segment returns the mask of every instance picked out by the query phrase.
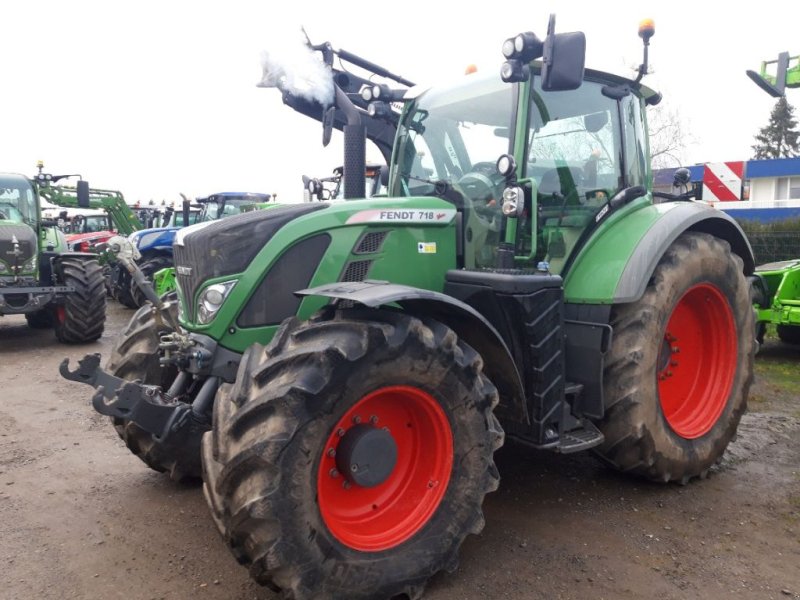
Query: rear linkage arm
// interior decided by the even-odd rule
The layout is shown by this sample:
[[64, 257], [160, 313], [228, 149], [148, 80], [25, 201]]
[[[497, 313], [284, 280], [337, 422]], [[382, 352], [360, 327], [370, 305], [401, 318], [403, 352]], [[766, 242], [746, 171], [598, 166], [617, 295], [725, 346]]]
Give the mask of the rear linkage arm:
[[69, 358], [64, 359], [59, 368], [60, 374], [66, 379], [90, 385], [98, 390], [92, 398], [92, 405], [98, 413], [116, 418], [129, 420], [153, 435], [156, 441], [163, 443], [168, 436], [187, 425], [192, 415], [192, 405], [175, 401], [169, 393], [164, 393], [158, 386], [144, 385], [138, 381], [130, 382], [106, 373], [100, 366], [100, 354], [89, 354], [79, 361], [78, 368], [74, 371], [69, 371]]

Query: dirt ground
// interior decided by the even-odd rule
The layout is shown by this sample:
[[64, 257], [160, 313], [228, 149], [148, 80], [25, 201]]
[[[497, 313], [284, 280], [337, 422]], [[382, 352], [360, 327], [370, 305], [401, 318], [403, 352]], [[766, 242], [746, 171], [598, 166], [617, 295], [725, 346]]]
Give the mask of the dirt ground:
[[[429, 583], [426, 600], [480, 599], [631, 598], [800, 598], [800, 348], [790, 348], [770, 339], [757, 359], [757, 381], [737, 439], [710, 478], [686, 486], [650, 484], [614, 473], [589, 454], [562, 456], [505, 446], [498, 454], [502, 487], [485, 501], [486, 528], [481, 535], [468, 538], [461, 551], [461, 566], [453, 575], [438, 575]], [[57, 344], [51, 331], [30, 331], [21, 317], [0, 318], [0, 599], [182, 599], [269, 600], [278, 596], [256, 585], [234, 560], [213, 527], [199, 486], [173, 484], [129, 454], [107, 421], [90, 409], [88, 388], [59, 378], [57, 366], [66, 355], [74, 362], [88, 352], [108, 353], [112, 339], [132, 313], [111, 303], [107, 331], [99, 343], [74, 348]]]

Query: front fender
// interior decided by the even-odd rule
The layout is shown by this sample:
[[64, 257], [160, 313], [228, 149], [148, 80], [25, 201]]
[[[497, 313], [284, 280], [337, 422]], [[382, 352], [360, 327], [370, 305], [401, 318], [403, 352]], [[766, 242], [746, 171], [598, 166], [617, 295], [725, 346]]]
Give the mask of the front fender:
[[525, 424], [530, 422], [521, 378], [511, 353], [502, 337], [486, 318], [470, 306], [448, 295], [410, 286], [378, 281], [334, 283], [294, 292], [302, 296], [320, 296], [350, 301], [373, 308], [393, 304], [398, 305], [410, 314], [434, 319], [453, 329], [457, 335], [479, 353], [483, 359], [485, 374], [497, 388], [500, 396], [500, 404], [496, 410], [499, 417], [506, 417]]
[[636, 301], [642, 296], [658, 262], [668, 247], [685, 231], [698, 231], [708, 233], [728, 242], [733, 252], [740, 256], [744, 264], [744, 272], [747, 276], [754, 271], [755, 261], [749, 241], [739, 225], [727, 214], [706, 204], [694, 202], [666, 202], [658, 204], [649, 204], [630, 212], [626, 211], [599, 228], [583, 247], [565, 277], [565, 301], [572, 303], [601, 304], [616, 304]]

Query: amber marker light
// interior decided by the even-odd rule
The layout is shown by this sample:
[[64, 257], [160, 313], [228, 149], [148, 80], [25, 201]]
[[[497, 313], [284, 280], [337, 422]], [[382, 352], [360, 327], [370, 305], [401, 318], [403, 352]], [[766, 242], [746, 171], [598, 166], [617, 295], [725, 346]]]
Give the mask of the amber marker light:
[[643, 19], [639, 24], [638, 35], [646, 41], [654, 35], [655, 31], [655, 25], [653, 19]]

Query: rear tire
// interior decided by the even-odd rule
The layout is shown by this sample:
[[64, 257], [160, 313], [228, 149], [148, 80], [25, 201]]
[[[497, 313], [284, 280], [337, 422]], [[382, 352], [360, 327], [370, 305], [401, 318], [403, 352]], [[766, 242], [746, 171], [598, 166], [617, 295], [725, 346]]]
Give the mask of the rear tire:
[[74, 287], [76, 291], [65, 294], [63, 304], [55, 306], [55, 333], [58, 340], [64, 343], [85, 343], [94, 341], [100, 338], [104, 330], [106, 311], [105, 281], [102, 269], [97, 260], [93, 259], [85, 260], [63, 258], [60, 263], [63, 284]]
[[[484, 522], [481, 507], [485, 493], [496, 490], [499, 480], [492, 453], [503, 443], [503, 433], [492, 411], [498, 400], [497, 390], [482, 373], [482, 358], [445, 326], [386, 311], [348, 310], [300, 324], [295, 318], [284, 323], [267, 349], [255, 344], [244, 354], [235, 385], [224, 385], [215, 405], [214, 428], [203, 440], [204, 490], [218, 528], [236, 556], [257, 582], [283, 591], [286, 599], [379, 599], [404, 594], [417, 599], [427, 579], [440, 570], [453, 570], [457, 564], [457, 551], [467, 534], [481, 532]], [[383, 480], [371, 487], [353, 483], [341, 473], [358, 470], [358, 464], [341, 466], [347, 442], [365, 431], [397, 442], [397, 461]], [[370, 453], [371, 473], [390, 451]]]
[[[159, 363], [158, 343], [160, 334], [170, 331], [166, 326], [160, 326], [155, 318], [152, 306], [148, 304], [137, 311], [117, 339], [106, 367], [108, 373], [130, 381], [139, 380], [144, 384], [161, 386], [166, 391], [177, 376], [176, 368], [162, 368]], [[167, 473], [171, 480], [178, 482], [200, 478], [202, 474], [200, 459], [200, 441], [207, 427], [199, 427], [195, 422], [181, 437], [171, 436], [165, 444], [156, 442], [152, 435], [128, 420], [112, 417], [112, 422], [117, 432], [131, 452], [138, 457], [151, 469]], [[174, 302], [169, 308], [173, 316], [177, 317], [177, 306]], [[176, 300], [176, 295], [165, 296], [165, 300]]]
[[128, 271], [121, 263], [117, 263], [112, 269], [112, 284], [111, 282], [112, 295], [119, 303], [128, 308], [138, 308], [131, 294], [131, 285], [132, 279]]
[[642, 298], [636, 302], [614, 306], [611, 319], [614, 335], [604, 374], [605, 416], [598, 424], [606, 439], [598, 452], [618, 469], [654, 480], [687, 482], [694, 477], [704, 477], [731, 441], [744, 411], [752, 379], [755, 342], [754, 313], [740, 258], [731, 252], [728, 243], [703, 233], [684, 233], [672, 244], [661, 259]]
[[800, 325], [778, 325], [776, 328], [779, 339], [785, 343], [795, 345], [800, 345]]

